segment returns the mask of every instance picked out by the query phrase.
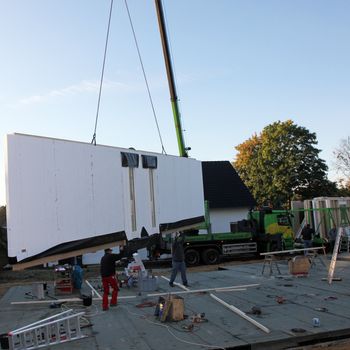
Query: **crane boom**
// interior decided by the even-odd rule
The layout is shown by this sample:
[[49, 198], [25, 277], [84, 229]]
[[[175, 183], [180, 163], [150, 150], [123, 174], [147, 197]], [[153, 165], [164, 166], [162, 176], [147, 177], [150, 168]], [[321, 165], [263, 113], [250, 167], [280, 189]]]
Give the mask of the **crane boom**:
[[157, 13], [158, 22], [162, 45], [167, 75], [172, 107], [173, 114], [177, 137], [179, 151], [180, 157], [188, 157], [187, 149], [185, 145], [179, 109], [175, 82], [171, 59], [164, 17], [164, 13], [163, 9], [162, 0], [155, 0], [155, 4]]

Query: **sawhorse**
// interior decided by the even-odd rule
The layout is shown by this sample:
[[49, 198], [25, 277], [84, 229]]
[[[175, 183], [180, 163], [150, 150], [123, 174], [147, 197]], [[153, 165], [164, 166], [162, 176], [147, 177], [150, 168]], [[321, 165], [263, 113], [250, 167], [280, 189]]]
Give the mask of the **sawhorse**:
[[264, 272], [266, 264], [268, 264], [270, 269], [270, 276], [273, 272], [273, 265], [275, 266], [279, 274], [281, 274], [278, 266], [276, 260], [276, 255], [281, 255], [298, 253], [302, 252], [307, 253], [311, 253], [310, 255], [311, 259], [310, 263], [314, 265], [315, 265], [315, 261], [314, 261], [316, 257], [320, 259], [320, 260], [323, 264], [325, 266], [324, 262], [318, 257], [318, 250], [323, 250], [323, 254], [325, 255], [325, 247], [321, 246], [322, 247], [317, 247], [298, 249], [289, 250], [281, 251], [276, 251], [264, 253], [259, 254], [265, 258], [262, 270], [262, 274], [264, 274]]
[[262, 270], [262, 274], [264, 274], [265, 266], [267, 265], [269, 266], [270, 274], [270, 275], [273, 274], [273, 267], [274, 265], [278, 272], [278, 274], [281, 274], [274, 254], [266, 254], [265, 257]]
[[311, 253], [306, 256], [309, 257], [310, 261], [310, 268], [313, 268], [311, 267], [316, 266], [316, 264], [315, 260], [317, 259], [321, 262], [324, 267], [327, 267], [325, 263], [320, 257], [318, 252], [316, 251], [311, 251], [313, 252], [309, 252]]

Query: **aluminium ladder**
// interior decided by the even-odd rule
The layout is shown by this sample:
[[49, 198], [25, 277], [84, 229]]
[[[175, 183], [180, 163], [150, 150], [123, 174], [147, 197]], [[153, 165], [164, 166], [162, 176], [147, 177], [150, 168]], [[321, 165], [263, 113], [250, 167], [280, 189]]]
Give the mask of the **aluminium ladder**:
[[10, 350], [18, 350], [23, 349], [27, 350], [47, 347], [51, 345], [59, 344], [87, 337], [81, 331], [80, 319], [86, 312], [73, 313], [73, 309], [71, 309], [36, 322], [8, 333], [9, 346]]
[[[331, 284], [333, 279], [334, 272], [336, 264], [337, 257], [338, 255], [340, 245], [341, 247], [342, 237], [346, 237], [346, 233], [345, 228], [350, 226], [350, 222], [347, 211], [349, 209], [345, 206], [340, 206], [340, 214], [341, 218], [340, 227], [338, 227], [338, 229], [334, 248], [331, 261], [329, 268], [328, 275], [327, 279], [329, 284]], [[347, 249], [349, 249], [348, 243], [347, 245]]]

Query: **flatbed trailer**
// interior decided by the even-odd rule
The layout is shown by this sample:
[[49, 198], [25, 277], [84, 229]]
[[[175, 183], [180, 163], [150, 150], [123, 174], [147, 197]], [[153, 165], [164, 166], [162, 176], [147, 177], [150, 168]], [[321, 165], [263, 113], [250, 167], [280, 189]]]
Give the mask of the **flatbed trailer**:
[[219, 262], [221, 256], [230, 256], [246, 254], [257, 254], [257, 243], [253, 239], [251, 232], [240, 232], [236, 233], [228, 232], [225, 233], [213, 233], [193, 235], [189, 235], [185, 237], [185, 258], [188, 265], [196, 265], [202, 261], [205, 264], [214, 264]]

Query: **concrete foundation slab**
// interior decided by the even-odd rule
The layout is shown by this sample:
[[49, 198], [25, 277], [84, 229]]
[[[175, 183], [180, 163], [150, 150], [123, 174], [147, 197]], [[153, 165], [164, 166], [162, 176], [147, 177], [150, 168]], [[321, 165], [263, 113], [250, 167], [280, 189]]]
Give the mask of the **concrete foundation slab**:
[[[147, 301], [157, 302], [159, 297], [149, 297], [146, 292], [139, 295], [137, 288], [133, 289], [121, 288], [118, 306], [105, 312], [101, 311], [101, 301], [94, 301], [92, 306], [85, 307], [79, 302], [62, 304], [61, 306], [87, 312], [86, 323], [82, 331], [90, 337], [67, 344], [58, 345], [57, 348], [68, 349], [80, 348], [89, 349], [155, 349], [224, 349], [279, 349], [306, 344], [322, 340], [350, 337], [350, 277], [349, 279], [350, 261], [337, 261], [335, 274], [343, 279], [330, 285], [321, 279], [327, 276], [327, 270], [319, 261], [312, 267], [307, 277], [296, 277], [289, 275], [287, 261], [278, 261], [281, 275], [261, 274], [262, 263], [228, 266], [218, 271], [208, 272], [187, 273], [191, 289], [204, 289], [238, 285], [259, 284], [254, 287], [249, 287], [244, 291], [211, 292], [227, 303], [236, 307], [270, 330], [269, 335], [217, 302], [206, 292], [182, 294], [185, 304], [185, 312], [189, 317], [183, 321], [161, 323], [154, 315], [155, 307], [136, 307]], [[12, 287], [0, 301], [0, 332], [4, 333], [59, 312], [62, 309], [51, 309], [49, 304], [11, 305], [15, 301], [30, 300], [26, 293], [31, 290], [30, 286]], [[159, 278], [159, 292], [171, 292], [183, 290], [177, 287], [171, 288], [166, 280]], [[205, 312], [206, 323], [191, 323], [190, 316]], [[319, 327], [314, 327], [313, 318], [318, 318], [320, 322]], [[93, 283], [97, 290], [100, 286], [97, 278]], [[254, 308], [260, 310], [261, 314], [254, 314]]]

